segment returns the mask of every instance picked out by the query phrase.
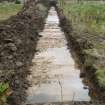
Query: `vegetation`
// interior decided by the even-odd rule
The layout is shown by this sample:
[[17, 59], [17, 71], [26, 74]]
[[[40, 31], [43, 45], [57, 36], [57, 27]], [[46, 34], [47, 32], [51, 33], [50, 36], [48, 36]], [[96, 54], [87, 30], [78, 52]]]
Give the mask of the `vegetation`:
[[82, 42], [82, 41], [86, 40], [86, 45], [88, 45], [87, 42], [88, 43], [93, 46], [89, 48], [90, 47], [84, 48], [82, 49], [84, 54], [85, 58], [84, 66], [89, 67], [87, 66], [94, 67], [96, 70], [95, 75], [96, 77], [94, 78], [98, 80], [96, 81], [99, 85], [100, 87], [104, 87], [105, 89], [105, 4], [104, 2], [102, 3], [98, 1], [94, 2], [89, 1], [89, 2], [84, 1], [77, 3], [79, 2], [73, 3], [65, 3], [67, 2], [63, 0], [59, 0], [59, 3], [60, 5], [63, 9], [64, 13], [66, 16], [71, 22], [74, 30], [79, 34], [77, 35], [78, 37], [73, 36], [77, 42], [81, 44]]
[[104, 69], [100, 68], [96, 71], [97, 79], [99, 81], [99, 85], [102, 87], [105, 87], [105, 67]]
[[63, 5], [64, 11], [66, 14], [70, 19], [75, 29], [78, 29], [82, 31], [85, 30], [99, 33], [102, 32], [100, 33], [105, 33], [105, 4], [95, 3], [97, 4], [93, 3], [89, 2], [90, 3], [81, 3], [71, 4], [67, 4]]
[[9, 84], [7, 83], [0, 83], [0, 105], [4, 105], [2, 104], [7, 103], [7, 99], [8, 97], [12, 92], [10, 89]]
[[17, 12], [19, 12], [21, 10], [22, 6], [21, 4], [11, 4], [13, 3], [6, 4], [2, 4], [1, 2], [0, 7], [0, 21], [2, 21], [9, 18], [9, 17], [17, 14]]
[[15, 2], [15, 4], [21, 4], [21, 1], [17, 0]]

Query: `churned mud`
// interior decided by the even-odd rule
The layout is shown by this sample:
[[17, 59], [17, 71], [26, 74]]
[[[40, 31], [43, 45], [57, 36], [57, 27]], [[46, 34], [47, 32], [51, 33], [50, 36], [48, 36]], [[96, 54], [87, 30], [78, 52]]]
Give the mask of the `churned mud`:
[[[8, 101], [9, 105], [24, 105], [21, 103], [23, 103], [26, 97], [26, 93], [25, 91], [28, 87], [29, 86], [29, 82], [27, 80], [27, 76], [29, 73], [29, 68], [31, 64], [34, 54], [36, 51], [37, 42], [40, 36], [39, 36], [38, 32], [43, 29], [44, 23], [44, 21], [47, 15], [48, 10], [48, 6], [44, 6], [46, 5], [40, 1], [41, 2], [36, 3], [36, 0], [31, 0], [29, 3], [27, 2], [19, 13], [15, 16], [11, 17], [7, 20], [4, 21], [0, 23], [0, 83], [2, 82], [4, 83], [8, 83], [10, 87], [10, 90], [12, 90], [12, 94], [8, 97]], [[0, 104], [1, 102], [1, 94], [0, 96]], [[5, 105], [5, 103], [1, 105]], [[8, 96], [7, 94], [6, 96]]]
[[32, 65], [30, 69], [31, 73], [27, 78], [30, 81], [31, 85], [27, 91], [27, 95], [28, 93], [26, 104], [44, 103], [55, 102], [77, 101], [90, 101], [90, 97], [88, 95], [88, 89], [84, 89], [84, 85], [83, 85], [82, 81], [79, 76], [80, 76], [80, 71], [75, 63], [75, 62], [71, 54], [67, 48], [67, 44], [66, 39], [64, 34], [59, 26], [59, 20], [56, 12], [54, 8], [55, 7], [52, 7], [49, 12], [48, 18], [47, 18], [44, 30], [39, 34], [42, 36], [39, 41], [38, 44], [37, 49], [39, 51], [35, 55], [32, 61]]

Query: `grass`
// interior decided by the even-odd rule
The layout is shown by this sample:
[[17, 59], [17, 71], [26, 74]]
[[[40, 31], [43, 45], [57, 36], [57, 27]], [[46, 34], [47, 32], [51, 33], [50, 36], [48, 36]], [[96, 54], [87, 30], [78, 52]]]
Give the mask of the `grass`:
[[78, 29], [82, 31], [85, 30], [90, 31], [94, 32], [93, 31], [98, 33], [102, 33], [104, 32], [105, 34], [105, 4], [101, 4], [89, 3], [81, 3], [77, 4], [77, 3], [75, 4], [65, 4], [63, 7], [65, 13], [70, 19], [75, 29]]
[[[89, 37], [88, 37], [89, 39], [86, 39], [95, 47], [93, 48], [84, 49], [85, 56], [86, 60], [84, 64], [87, 66], [89, 66], [93, 65], [96, 69], [96, 73], [95, 73], [97, 81], [100, 86], [105, 88], [105, 38], [104, 40], [105, 32], [105, 3], [101, 4], [103, 3], [87, 2], [88, 3], [83, 2], [81, 3], [74, 3], [70, 4], [68, 3], [60, 6], [63, 8], [64, 13], [70, 20], [75, 31], [79, 32], [80, 33], [86, 31], [84, 32], [89, 32], [91, 36]], [[81, 34], [80, 38], [85, 37], [85, 35], [85, 33], [83, 37]], [[94, 37], [95, 35], [96, 39], [91, 37]], [[87, 35], [86, 37], [87, 38]]]
[[101, 68], [103, 69], [98, 69], [96, 72], [96, 76], [100, 86], [103, 87], [105, 87], [105, 68]]
[[6, 20], [7, 19], [11, 16], [16, 15], [21, 9], [22, 8], [22, 4], [11, 4], [13, 3], [3, 4], [1, 2], [0, 7], [0, 21]]
[[4, 103], [7, 103], [7, 98], [11, 95], [12, 91], [11, 91], [8, 83], [1, 83], [0, 81], [0, 105], [4, 105]]

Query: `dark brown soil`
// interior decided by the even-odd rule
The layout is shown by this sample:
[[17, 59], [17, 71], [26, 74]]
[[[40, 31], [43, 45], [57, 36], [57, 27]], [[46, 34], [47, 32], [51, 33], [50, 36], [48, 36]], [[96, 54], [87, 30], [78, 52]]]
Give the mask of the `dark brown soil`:
[[[32, 59], [36, 50], [37, 42], [40, 36], [39, 37], [38, 32], [42, 30], [44, 25], [44, 21], [47, 15], [48, 10], [48, 6], [46, 6], [43, 4], [39, 2], [40, 3], [37, 3], [33, 0], [29, 1], [31, 2], [26, 3], [22, 10], [16, 15], [5, 21], [0, 24], [0, 81], [3, 82], [8, 82], [13, 91], [13, 93], [10, 98], [9, 96], [10, 105], [22, 105], [21, 102], [25, 100], [26, 96], [25, 90], [27, 89], [29, 84], [26, 78], [29, 73], [29, 71], [28, 71], [31, 64]], [[42, 8], [47, 8], [45, 9], [40, 9]]]

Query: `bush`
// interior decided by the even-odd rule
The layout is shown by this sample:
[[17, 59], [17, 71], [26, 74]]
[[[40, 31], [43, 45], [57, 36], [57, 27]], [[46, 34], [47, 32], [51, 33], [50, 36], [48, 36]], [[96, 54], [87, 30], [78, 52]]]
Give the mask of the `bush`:
[[16, 4], [21, 4], [21, 1], [20, 0], [16, 0], [15, 3]]

